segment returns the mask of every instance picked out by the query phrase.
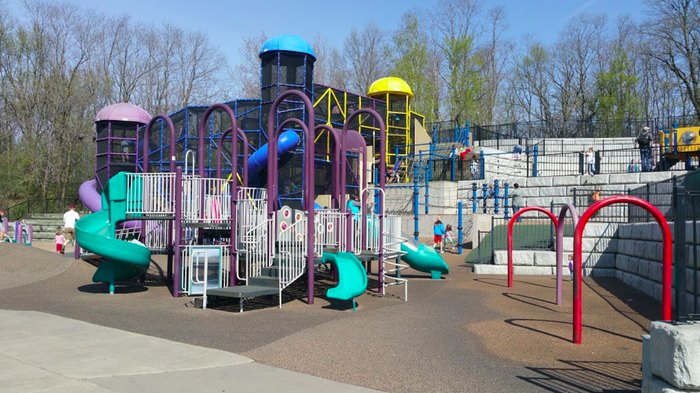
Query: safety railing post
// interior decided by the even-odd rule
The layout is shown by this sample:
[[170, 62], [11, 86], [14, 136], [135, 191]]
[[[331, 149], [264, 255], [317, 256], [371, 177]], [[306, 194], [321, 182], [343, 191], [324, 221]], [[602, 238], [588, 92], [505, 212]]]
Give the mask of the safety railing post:
[[533, 148], [533, 160], [532, 173], [532, 177], [537, 177], [538, 175], [538, 147], [536, 144]]
[[418, 179], [417, 181], [418, 173], [418, 166], [414, 164], [414, 172], [413, 203], [414, 227], [414, 240], [418, 241], [419, 233], [419, 216], [418, 218], [419, 210], [419, 196]]
[[457, 242], [458, 255], [462, 255], [463, 233], [463, 202], [460, 200], [457, 207], [458, 211], [458, 218], [457, 223], [458, 227]]
[[470, 125], [469, 121], [466, 121], [465, 126], [465, 136], [464, 143], [466, 147], [470, 147]]
[[483, 213], [486, 213], [487, 211], [487, 207], [488, 191], [488, 187], [486, 183], [483, 183], [482, 188], [483, 209]]
[[494, 179], [493, 197], [494, 201], [494, 214], [498, 214], [500, 209], [499, 196], [499, 191], [500, 185], [499, 186], [500, 181], [496, 179], [495, 181]]
[[478, 205], [477, 204], [477, 188], [478, 190], [477, 184], [478, 183], [474, 182], [472, 184], [472, 213], [476, 213]]

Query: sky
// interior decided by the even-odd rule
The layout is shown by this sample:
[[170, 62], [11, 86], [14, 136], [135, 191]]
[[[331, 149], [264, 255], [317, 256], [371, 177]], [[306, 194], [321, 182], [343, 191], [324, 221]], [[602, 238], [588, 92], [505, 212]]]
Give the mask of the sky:
[[[281, 34], [297, 34], [312, 43], [318, 34], [333, 46], [340, 49], [353, 28], [360, 29], [371, 20], [385, 30], [394, 30], [399, 25], [402, 14], [413, 9], [424, 11], [437, 5], [438, 0], [354, 0], [341, 2], [329, 0], [206, 0], [202, 1], [182, 0], [64, 0], [105, 14], [130, 16], [134, 22], [141, 23], [167, 22], [188, 30], [198, 30], [206, 33], [213, 44], [219, 48], [233, 66], [238, 63], [242, 37], [252, 37], [264, 32], [270, 37]], [[485, 9], [501, 5], [505, 10], [508, 28], [506, 36], [518, 43], [527, 35], [546, 44], [553, 43], [565, 25], [583, 13], [604, 14], [612, 21], [624, 14], [629, 14], [636, 20], [644, 19], [645, 0], [482, 0]], [[0, 6], [5, 3], [15, 15], [21, 14], [22, 0], [0, 0]]]

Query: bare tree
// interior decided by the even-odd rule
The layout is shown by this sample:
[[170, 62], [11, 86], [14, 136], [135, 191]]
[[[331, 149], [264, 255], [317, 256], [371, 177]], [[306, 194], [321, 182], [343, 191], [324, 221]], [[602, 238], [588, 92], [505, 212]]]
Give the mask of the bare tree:
[[386, 76], [388, 69], [386, 45], [387, 47], [387, 38], [385, 33], [376, 25], [370, 22], [363, 27], [362, 30], [353, 29], [345, 41], [344, 47], [350, 74], [349, 87], [355, 91], [362, 94], [366, 93], [371, 83], [382, 77]]
[[646, 55], [656, 60], [673, 74], [682, 84], [686, 94], [694, 109], [696, 115], [699, 121], [700, 119], [700, 0], [665, 0], [663, 1], [650, 1], [649, 4], [654, 18], [644, 25], [644, 31], [648, 39], [649, 46], [645, 52]]
[[269, 37], [262, 31], [259, 35], [251, 37], [244, 37], [242, 45], [239, 49], [240, 63], [235, 66], [234, 81], [236, 85], [236, 91], [238, 95], [244, 98], [250, 98], [259, 97], [261, 92], [260, 79], [261, 64], [259, 57], [259, 53], [262, 46]]

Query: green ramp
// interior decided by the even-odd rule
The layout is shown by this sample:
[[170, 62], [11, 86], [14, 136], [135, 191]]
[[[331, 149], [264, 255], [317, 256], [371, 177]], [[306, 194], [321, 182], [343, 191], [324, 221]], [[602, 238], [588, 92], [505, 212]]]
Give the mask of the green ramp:
[[[86, 216], [78, 220], [75, 225], [76, 237], [81, 247], [104, 258], [99, 265], [93, 277], [93, 282], [105, 282], [109, 284], [110, 295], [114, 293], [115, 282], [140, 276], [146, 272], [150, 264], [151, 253], [149, 249], [139, 243], [130, 242], [116, 239], [116, 224], [126, 219], [126, 203], [127, 187], [126, 176], [124, 172], [120, 172], [109, 180], [103, 192], [103, 210]], [[140, 188], [140, 184], [134, 186]]]
[[334, 263], [338, 272], [338, 285], [327, 290], [326, 297], [341, 300], [349, 300], [353, 299], [353, 310], [355, 306], [354, 298], [361, 295], [366, 291], [367, 285], [367, 273], [360, 260], [354, 254], [347, 252], [332, 253], [324, 252], [322, 256], [322, 263]]
[[448, 274], [450, 269], [440, 254], [432, 247], [427, 246], [424, 244], [419, 244], [417, 247], [408, 242], [401, 243], [401, 251], [405, 253], [405, 254], [401, 256], [401, 260], [407, 263], [412, 268], [422, 272], [431, 273], [432, 279], [440, 279], [441, 274]]

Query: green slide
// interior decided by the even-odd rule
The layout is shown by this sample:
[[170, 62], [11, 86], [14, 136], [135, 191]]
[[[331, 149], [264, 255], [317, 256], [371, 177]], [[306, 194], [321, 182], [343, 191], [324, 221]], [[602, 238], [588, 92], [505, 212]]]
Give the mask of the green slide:
[[[149, 249], [138, 243], [129, 242], [116, 239], [115, 231], [117, 223], [125, 220], [126, 216], [127, 183], [125, 173], [121, 172], [111, 178], [103, 192], [103, 210], [88, 215], [78, 220], [75, 225], [76, 236], [81, 247], [104, 258], [93, 277], [93, 282], [105, 282], [109, 284], [110, 293], [114, 293], [114, 282], [140, 276], [145, 273], [149, 266], [151, 254]], [[134, 194], [142, 194], [138, 192]]]
[[338, 285], [327, 290], [326, 296], [330, 298], [342, 300], [349, 300], [361, 295], [364, 293], [367, 287], [367, 274], [365, 269], [360, 261], [354, 254], [347, 252], [332, 253], [324, 252], [322, 258], [322, 263], [334, 263], [338, 272]]
[[406, 242], [401, 244], [401, 251], [406, 254], [401, 256], [401, 260], [407, 263], [413, 269], [423, 272], [431, 273], [432, 279], [440, 279], [441, 274], [448, 274], [450, 269], [440, 254], [432, 247], [420, 243], [417, 247], [408, 242]]

